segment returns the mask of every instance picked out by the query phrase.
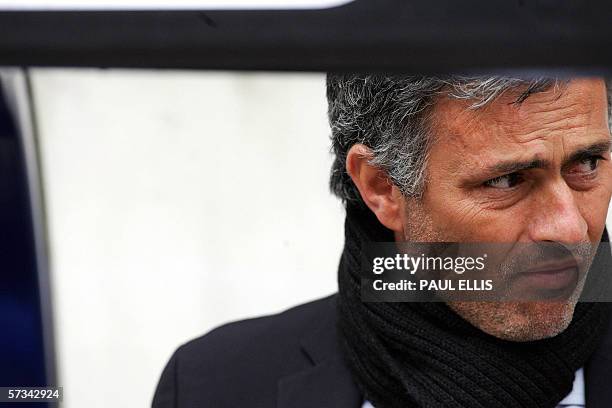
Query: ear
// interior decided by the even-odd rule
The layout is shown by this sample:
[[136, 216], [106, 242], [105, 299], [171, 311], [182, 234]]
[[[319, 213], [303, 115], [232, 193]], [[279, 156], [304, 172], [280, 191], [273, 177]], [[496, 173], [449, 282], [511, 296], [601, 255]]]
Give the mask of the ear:
[[376, 216], [381, 223], [386, 227], [397, 233], [403, 233], [403, 224], [401, 218], [401, 212], [403, 196], [399, 190], [391, 181], [385, 171], [369, 163], [373, 156], [371, 150], [366, 146], [362, 144], [354, 144], [347, 153], [346, 164], [346, 169], [352, 180], [358, 189], [363, 200], [368, 207]]

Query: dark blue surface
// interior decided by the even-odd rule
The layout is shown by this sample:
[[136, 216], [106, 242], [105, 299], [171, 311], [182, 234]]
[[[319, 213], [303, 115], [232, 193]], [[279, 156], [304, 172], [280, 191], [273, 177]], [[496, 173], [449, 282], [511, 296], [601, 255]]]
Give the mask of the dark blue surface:
[[[0, 95], [0, 386], [47, 386], [45, 369], [44, 346], [33, 232], [24, 163], [16, 127], [5, 102], [4, 95]], [[22, 408], [31, 407], [46, 407], [45, 403], [19, 403], [14, 405]], [[0, 403], [0, 407], [5, 407], [10, 405]]]

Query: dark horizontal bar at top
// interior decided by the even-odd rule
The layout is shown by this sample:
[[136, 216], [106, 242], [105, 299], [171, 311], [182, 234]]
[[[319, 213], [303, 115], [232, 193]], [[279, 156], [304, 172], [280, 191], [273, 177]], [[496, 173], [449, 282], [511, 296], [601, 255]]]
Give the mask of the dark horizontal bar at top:
[[0, 12], [0, 65], [124, 67], [145, 68], [187, 68], [202, 69], [327, 71], [331, 70], [396, 71], [423, 73], [537, 68], [589, 73], [612, 71], [612, 2], [600, 1], [583, 2], [568, 0], [521, 0], [498, 2], [487, 0], [357, 0], [344, 6], [320, 10], [267, 11], [177, 11]]

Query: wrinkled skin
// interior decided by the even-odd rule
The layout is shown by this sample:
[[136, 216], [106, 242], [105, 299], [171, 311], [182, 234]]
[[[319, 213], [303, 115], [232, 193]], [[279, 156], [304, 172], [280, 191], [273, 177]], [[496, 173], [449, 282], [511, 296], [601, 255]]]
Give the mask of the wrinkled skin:
[[[381, 172], [368, 164], [369, 150], [363, 145], [353, 146], [347, 159], [347, 169], [366, 203], [382, 223], [395, 232], [396, 240], [427, 242], [547, 242], [563, 244], [596, 243], [601, 239], [612, 192], [612, 165], [610, 161], [610, 137], [605, 82], [599, 78], [573, 79], [568, 84], [531, 95], [520, 104], [514, 103], [517, 94], [510, 91], [484, 107], [476, 110], [468, 108], [472, 102], [441, 97], [433, 107], [431, 125], [434, 137], [426, 170], [427, 178], [425, 190], [421, 198], [406, 198], [391, 183], [381, 181]], [[549, 302], [448, 302], [449, 306], [462, 317], [485, 332], [500, 338], [516, 341], [527, 341], [551, 337], [563, 331], [572, 319], [577, 295], [563, 301]]]

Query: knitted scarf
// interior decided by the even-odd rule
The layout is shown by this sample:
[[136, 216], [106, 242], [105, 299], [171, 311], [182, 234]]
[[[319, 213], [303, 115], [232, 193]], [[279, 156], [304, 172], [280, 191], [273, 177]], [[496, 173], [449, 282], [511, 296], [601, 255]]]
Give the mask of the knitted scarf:
[[[360, 249], [365, 242], [394, 241], [391, 232], [379, 223], [370, 210], [348, 206], [345, 227], [345, 245], [339, 268], [338, 324], [342, 349], [355, 381], [364, 395], [376, 408], [444, 407], [495, 408], [531, 407], [553, 408], [571, 391], [576, 370], [583, 366], [599, 343], [607, 323], [608, 303], [578, 303], [572, 321], [567, 329], [555, 337], [529, 342], [514, 342], [498, 339], [479, 330], [453, 312], [446, 304], [440, 302], [424, 303], [404, 303], [362, 302], [360, 298]], [[610, 257], [609, 251], [604, 255]]]

